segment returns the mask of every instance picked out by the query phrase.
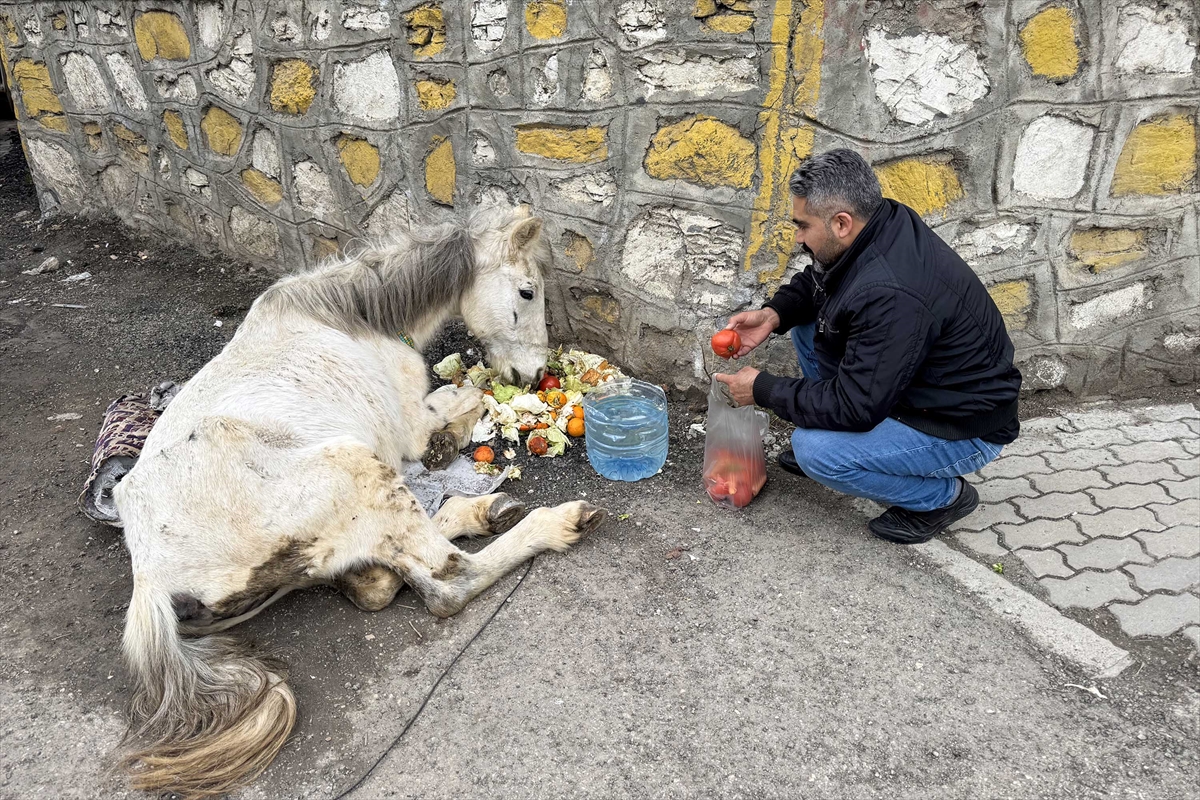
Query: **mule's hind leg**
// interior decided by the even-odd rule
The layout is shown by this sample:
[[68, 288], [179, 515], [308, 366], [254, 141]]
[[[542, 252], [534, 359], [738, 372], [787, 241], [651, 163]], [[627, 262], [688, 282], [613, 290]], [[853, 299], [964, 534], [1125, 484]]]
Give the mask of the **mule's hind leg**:
[[487, 536], [507, 532], [527, 514], [524, 504], [504, 492], [472, 498], [454, 496], [447, 498], [432, 520], [447, 540], [451, 540], [463, 536]]
[[338, 589], [361, 610], [373, 612], [382, 610], [391, 604], [404, 582], [403, 578], [394, 571], [382, 565], [371, 565], [347, 572], [338, 577], [335, 583]]
[[432, 613], [444, 617], [457, 613], [468, 602], [518, 565], [544, 550], [564, 551], [583, 534], [595, 529], [607, 516], [604, 510], [583, 502], [577, 501], [550, 508], [537, 508], [511, 530], [476, 554], [468, 554], [458, 550], [448, 553], [441, 565], [434, 565], [411, 554], [401, 547], [394, 547], [390, 554], [385, 554], [418, 594]]

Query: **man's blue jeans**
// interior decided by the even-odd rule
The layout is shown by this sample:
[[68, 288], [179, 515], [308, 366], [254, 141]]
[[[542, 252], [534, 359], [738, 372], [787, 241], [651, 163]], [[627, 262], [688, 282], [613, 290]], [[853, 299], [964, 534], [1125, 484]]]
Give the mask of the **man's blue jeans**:
[[[957, 477], [980, 469], [999, 455], [1002, 446], [975, 439], [950, 441], [926, 434], [888, 417], [869, 432], [851, 432], [798, 428], [791, 437], [795, 458], [807, 475], [826, 486], [844, 493], [915, 511], [926, 511], [944, 507], [954, 499], [957, 491]], [[815, 324], [794, 327], [790, 333], [797, 352], [801, 370], [806, 378], [820, 380], [821, 372], [814, 353]]]

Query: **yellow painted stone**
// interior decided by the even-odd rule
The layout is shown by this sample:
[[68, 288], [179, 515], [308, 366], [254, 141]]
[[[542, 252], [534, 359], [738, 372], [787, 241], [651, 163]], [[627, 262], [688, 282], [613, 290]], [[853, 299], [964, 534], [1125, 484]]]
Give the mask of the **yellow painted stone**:
[[48, 129], [63, 133], [67, 133], [67, 121], [65, 116], [61, 115], [44, 115], [37, 118], [38, 123]]
[[315, 97], [316, 72], [310, 64], [300, 59], [289, 59], [278, 62], [273, 65], [270, 89], [270, 105], [274, 111], [293, 114], [305, 114], [310, 107]]
[[406, 17], [409, 30], [408, 43], [414, 47], [414, 54], [418, 57], [431, 57], [443, 51], [446, 43], [446, 25], [441, 3], [426, 3], [410, 11]]
[[82, 125], [82, 129], [87, 138], [87, 142], [90, 149], [93, 153], [99, 152], [102, 147], [102, 129], [99, 123], [93, 122], [86, 122]]
[[170, 110], [165, 110], [163, 114], [162, 118], [169, 137], [174, 144], [181, 150], [187, 150], [189, 145], [189, 141], [186, 129], [184, 125], [182, 116], [178, 111]]
[[652, 138], [645, 160], [645, 169], [650, 176], [660, 180], [680, 179], [705, 186], [729, 186], [745, 189], [750, 186], [754, 175], [756, 149], [754, 143], [742, 136], [736, 128], [715, 118], [703, 115], [696, 115], [659, 129]]
[[13, 73], [27, 116], [36, 118], [44, 113], [63, 113], [63, 107], [53, 88], [46, 64], [23, 59], [16, 62], [13, 68]]
[[428, 193], [438, 203], [452, 207], [456, 180], [456, 170], [452, 142], [444, 137], [433, 137], [432, 148], [425, 160], [425, 185]]
[[1145, 231], [1133, 229], [1113, 229], [1094, 228], [1074, 231], [1070, 241], [1070, 250], [1078, 261], [1090, 267], [1093, 272], [1100, 272], [1142, 259], [1148, 254]]
[[421, 108], [426, 111], [444, 109], [452, 103], [456, 96], [456, 88], [454, 82], [450, 80], [425, 79], [416, 81], [415, 86]]
[[565, 0], [530, 0], [525, 7], [525, 20], [527, 28], [534, 38], [542, 40], [554, 38], [564, 34], [567, 27], [567, 12]]
[[130, 160], [144, 167], [149, 164], [149, 148], [143, 136], [119, 123], [114, 123], [112, 128], [118, 149]]
[[65, 31], [67, 27], [67, 18], [65, 13], [59, 12], [52, 17], [52, 26], [55, 31]]
[[367, 187], [373, 184], [379, 174], [381, 162], [378, 149], [365, 139], [349, 136], [341, 135], [336, 143], [340, 159], [351, 181], [360, 187]]
[[259, 201], [268, 205], [274, 205], [282, 199], [283, 193], [281, 185], [276, 181], [255, 168], [249, 168], [242, 171], [241, 176], [242, 182]]
[[212, 106], [205, 113], [201, 121], [201, 129], [207, 142], [209, 149], [218, 154], [228, 156], [236, 155], [242, 142], [243, 130], [241, 123], [233, 116], [219, 107]]
[[590, 240], [585, 236], [569, 231], [564, 234], [566, 241], [564, 251], [567, 256], [573, 259], [579, 272], [584, 272], [589, 265], [594, 262], [595, 258], [594, 248]]
[[715, 0], [696, 0], [693, 16], [697, 18], [702, 18], [715, 15], [718, 10]]
[[755, 19], [752, 14], [724, 13], [708, 17], [703, 20], [704, 26], [716, 32], [728, 34], [739, 34], [744, 33], [752, 29]]
[[620, 305], [618, 301], [612, 298], [601, 295], [587, 295], [581, 302], [584, 316], [598, 319], [610, 324], [616, 324], [620, 316]]
[[320, 236], [312, 236], [312, 250], [314, 258], [321, 260], [338, 256], [340, 247], [339, 240]]
[[134, 20], [134, 36], [140, 55], [144, 61], [149, 62], [157, 58], [169, 60], [187, 60], [191, 54], [190, 42], [180, 19], [173, 13], [155, 10], [139, 14]]
[[1034, 75], [1054, 80], [1064, 80], [1073, 77], [1078, 70], [1080, 58], [1076, 37], [1076, 18], [1067, 8], [1053, 6], [1043, 10], [1030, 19], [1020, 33], [1022, 52]]
[[596, 126], [586, 127], [576, 127], [542, 124], [517, 125], [516, 147], [521, 152], [554, 160], [576, 163], [598, 162], [607, 159], [606, 128]]
[[1178, 113], [1148, 120], [1136, 126], [1127, 139], [1117, 160], [1111, 187], [1112, 196], [1139, 195], [1163, 195], [1190, 192], [1197, 171], [1196, 132], [1195, 118]]
[[1024, 330], [1028, 322], [1028, 313], [1032, 305], [1031, 294], [1031, 286], [1028, 280], [1015, 280], [995, 284], [987, 290], [1000, 311], [1009, 330]]
[[957, 173], [951, 163], [936, 157], [925, 156], [901, 159], [875, 168], [884, 196], [898, 201], [908, 206], [923, 216], [940, 211], [944, 213], [950, 203], [962, 197], [964, 193]]
[[12, 19], [6, 15], [0, 15], [0, 28], [11, 45], [15, 45], [19, 43], [19, 38], [16, 26]]

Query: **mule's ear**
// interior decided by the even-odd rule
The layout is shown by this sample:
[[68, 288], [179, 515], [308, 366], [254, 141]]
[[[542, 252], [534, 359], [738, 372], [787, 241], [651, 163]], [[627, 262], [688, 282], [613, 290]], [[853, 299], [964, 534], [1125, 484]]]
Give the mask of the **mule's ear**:
[[511, 234], [511, 243], [514, 250], [520, 252], [525, 250], [540, 236], [542, 229], [542, 220], [536, 216], [516, 223]]

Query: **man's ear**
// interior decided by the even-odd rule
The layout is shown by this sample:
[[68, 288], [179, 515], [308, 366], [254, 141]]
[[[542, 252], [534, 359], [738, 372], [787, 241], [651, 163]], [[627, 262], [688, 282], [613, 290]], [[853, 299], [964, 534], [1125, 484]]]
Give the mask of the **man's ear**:
[[849, 212], [843, 211], [836, 213], [831, 221], [831, 229], [838, 238], [844, 238], [850, 234], [853, 228], [854, 222], [853, 218]]

